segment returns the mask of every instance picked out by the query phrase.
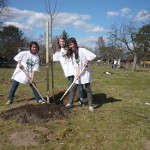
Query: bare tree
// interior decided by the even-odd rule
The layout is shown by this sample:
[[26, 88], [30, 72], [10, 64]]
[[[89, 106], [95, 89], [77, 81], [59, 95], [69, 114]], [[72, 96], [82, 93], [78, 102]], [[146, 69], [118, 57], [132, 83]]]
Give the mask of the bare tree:
[[109, 32], [109, 36], [112, 40], [113, 39], [119, 43], [120, 43], [127, 48], [127, 49], [133, 56], [133, 63], [132, 70], [134, 71], [136, 70], [137, 58], [137, 53], [139, 49], [138, 50], [137, 43], [135, 41], [135, 37], [138, 29], [135, 25], [135, 22], [134, 22], [130, 20], [130, 21], [125, 20], [123, 21], [117, 26], [117, 24], [111, 26], [111, 30]]
[[0, 0], [0, 13], [1, 15], [3, 11], [7, 5], [7, 0]]
[[7, 8], [8, 4], [8, 0], [0, 0], [0, 26], [1, 28], [2, 24], [7, 17], [8, 17], [8, 12], [7, 14], [8, 10], [8, 6]]
[[103, 38], [104, 37], [99, 37], [97, 42], [96, 43], [96, 47], [97, 55], [99, 58], [101, 54], [101, 50], [105, 47], [105, 42]]
[[148, 23], [150, 23], [150, 12], [148, 11], [145, 12], [144, 10], [141, 14], [141, 17], [148, 17]]
[[[46, 9], [48, 14], [50, 18], [50, 45], [52, 45], [52, 41], [53, 37], [52, 35], [53, 23], [54, 20], [57, 16], [61, 8], [62, 2], [62, 0], [61, 1], [61, 3], [58, 9], [58, 1], [56, 0], [54, 5], [54, 9], [52, 11], [52, 2], [51, 0], [47, 0], [47, 3], [46, 0], [45, 1], [45, 3]], [[51, 62], [51, 67], [52, 81], [52, 92], [53, 100], [55, 100], [54, 95], [54, 80], [53, 65], [53, 51], [52, 46], [50, 46], [50, 50]]]

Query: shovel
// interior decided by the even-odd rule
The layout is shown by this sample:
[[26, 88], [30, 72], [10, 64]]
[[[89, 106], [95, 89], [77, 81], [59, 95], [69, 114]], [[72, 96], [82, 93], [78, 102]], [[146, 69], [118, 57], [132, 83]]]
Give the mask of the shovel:
[[[41, 94], [37, 88], [34, 83], [31, 83], [32, 85], [35, 89], [39, 95], [42, 99], [42, 101], [46, 103], [47, 102]], [[25, 74], [27, 76], [28, 80], [30, 80], [30, 76], [29, 76], [24, 68], [21, 68], [21, 69]]]
[[58, 101], [62, 101], [62, 100], [66, 95], [70, 89], [71, 89], [74, 84], [78, 79], [82, 73], [85, 69], [85, 66], [82, 70], [77, 76], [69, 87], [63, 95], [57, 102], [56, 100], [56, 104]]

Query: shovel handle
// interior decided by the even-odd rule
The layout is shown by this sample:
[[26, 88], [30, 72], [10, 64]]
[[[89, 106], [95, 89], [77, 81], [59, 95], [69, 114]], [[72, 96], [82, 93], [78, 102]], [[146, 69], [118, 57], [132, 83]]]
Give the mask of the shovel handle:
[[[42, 100], [46, 101], [45, 100], [37, 88], [34, 83], [31, 83], [32, 85], [35, 89], [39, 95], [42, 99]], [[30, 76], [29, 76], [24, 68], [20, 69], [24, 72], [28, 79], [29, 80], [30, 80]]]
[[69, 87], [61, 98], [60, 101], [61, 101], [72, 87], [77, 80], [85, 69], [86, 68], [85, 66], [75, 79]]

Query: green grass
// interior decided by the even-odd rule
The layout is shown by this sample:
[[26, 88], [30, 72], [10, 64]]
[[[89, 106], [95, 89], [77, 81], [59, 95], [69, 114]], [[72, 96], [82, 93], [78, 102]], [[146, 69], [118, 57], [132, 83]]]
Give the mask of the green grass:
[[[83, 107], [78, 107], [78, 103], [74, 103], [76, 107], [72, 109], [73, 113], [70, 117], [64, 120], [55, 120], [42, 125], [26, 125], [17, 123], [14, 121], [4, 121], [0, 118], [0, 149], [13, 149], [18, 150], [22, 149], [35, 150], [41, 149], [44, 150], [48, 149], [65, 150], [92, 150], [100, 149], [105, 150], [145, 150], [148, 146], [150, 150], [150, 122], [141, 116], [150, 118], [150, 106], [145, 105], [145, 102], [150, 102], [150, 70], [139, 68], [139, 70], [135, 72], [125, 69], [112, 69], [108, 67], [98, 66], [91, 66], [93, 80], [91, 84], [94, 99], [94, 105], [98, 105], [94, 112], [89, 112], [87, 106]], [[20, 85], [16, 93], [15, 101], [12, 105], [8, 106], [5, 105], [11, 84], [10, 79], [14, 69], [6, 69], [0, 68], [0, 112], [26, 103], [26, 100], [33, 97], [31, 90], [27, 85]], [[15, 147], [9, 143], [8, 139], [11, 134], [18, 131], [23, 131], [26, 130], [30, 130], [38, 133], [38, 140], [40, 144], [36, 147], [30, 146], [26, 148], [24, 147]], [[64, 90], [68, 88], [68, 83], [59, 65], [54, 65], [54, 91], [56, 92]], [[40, 72], [36, 74], [37, 80], [37, 86], [42, 94], [42, 95], [46, 96], [46, 68], [42, 66]], [[40, 128], [46, 128], [48, 134], [52, 133], [53, 137], [50, 141], [46, 140], [43, 134], [39, 129]], [[115, 74], [109, 75], [104, 74], [105, 71], [113, 72]], [[52, 94], [51, 85], [50, 85], [50, 94]], [[15, 102], [24, 100], [20, 103]], [[50, 82], [51, 84], [51, 76], [50, 78]]]

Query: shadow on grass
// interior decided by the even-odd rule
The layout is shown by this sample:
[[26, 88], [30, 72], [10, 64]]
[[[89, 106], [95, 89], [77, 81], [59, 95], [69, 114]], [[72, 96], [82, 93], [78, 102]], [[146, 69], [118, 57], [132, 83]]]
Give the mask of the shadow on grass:
[[[103, 105], [109, 103], [120, 102], [123, 100], [112, 98], [114, 97], [107, 97], [107, 95], [103, 93], [94, 93], [93, 95], [92, 93], [93, 99], [93, 104], [97, 106], [93, 107], [96, 109], [102, 106]], [[59, 92], [61, 91], [58, 92], [58, 93], [53, 96], [55, 96], [55, 100], [53, 100], [53, 97], [49, 97], [50, 103], [61, 104], [62, 104], [66, 105], [68, 101], [69, 97], [68, 93], [61, 102], [60, 99], [63, 95], [64, 93], [64, 91]], [[32, 101], [36, 99], [34, 97], [27, 99], [23, 99], [16, 102], [21, 102], [26, 100], [28, 101]], [[84, 95], [84, 99], [87, 99], [87, 96], [85, 92]], [[84, 102], [85, 105], [88, 105], [88, 102]], [[76, 95], [75, 99], [78, 99], [78, 96]], [[44, 97], [45, 100], [48, 98]], [[79, 100], [75, 100], [74, 102], [78, 101]]]
[[97, 93], [93, 94], [93, 104], [97, 105], [94, 107], [95, 109], [100, 107], [104, 104], [118, 102], [119, 102], [123, 100], [112, 98], [114, 97], [107, 97], [107, 95], [103, 93]]
[[[66, 96], [67, 98], [68, 96], [67, 94], [61, 102], [60, 99], [63, 95], [65, 91], [59, 91], [58, 93], [54, 94], [54, 99], [51, 95], [51, 97], [49, 97], [49, 101], [50, 103], [63, 104], [63, 102]], [[21, 99], [16, 102], [29, 101], [36, 101], [34, 97], [30, 97], [32, 98], [25, 99]], [[45, 101], [47, 101], [47, 97], [43, 97]], [[68, 101], [68, 98], [67, 99]]]

